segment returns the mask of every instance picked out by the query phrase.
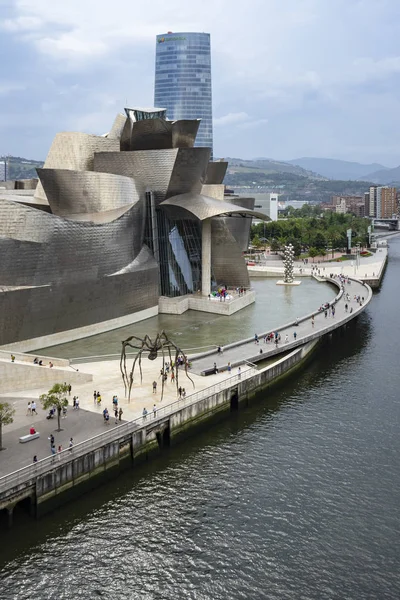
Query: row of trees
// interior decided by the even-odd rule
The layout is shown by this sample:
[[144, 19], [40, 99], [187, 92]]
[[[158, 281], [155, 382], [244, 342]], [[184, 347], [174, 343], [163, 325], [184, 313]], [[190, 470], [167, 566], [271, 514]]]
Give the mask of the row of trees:
[[[68, 405], [68, 394], [69, 386], [66, 384], [54, 384], [47, 394], [40, 395], [40, 399], [43, 409], [48, 410], [55, 408], [58, 420], [58, 427], [57, 431], [61, 431], [61, 421], [60, 421], [63, 408]], [[15, 410], [11, 404], [7, 402], [0, 402], [0, 450], [3, 450], [2, 439], [2, 429], [3, 425], [9, 425], [14, 421]]]
[[315, 216], [306, 217], [290, 216], [285, 219], [252, 225], [251, 238], [253, 246], [258, 247], [268, 244], [272, 251], [277, 251], [290, 242], [294, 246], [295, 256], [299, 256], [302, 251], [308, 251], [312, 248], [320, 254], [329, 248], [333, 251], [337, 248], [345, 248], [347, 244], [347, 230], [352, 229], [352, 245], [359, 243], [361, 247], [366, 247], [368, 240], [368, 227], [370, 223], [368, 219], [356, 217], [350, 214], [337, 214], [332, 212]]

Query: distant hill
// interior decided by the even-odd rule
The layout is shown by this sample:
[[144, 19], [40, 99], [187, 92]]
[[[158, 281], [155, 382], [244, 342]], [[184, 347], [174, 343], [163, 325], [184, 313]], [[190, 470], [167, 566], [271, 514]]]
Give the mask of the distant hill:
[[400, 166], [390, 169], [378, 170], [369, 174], [361, 179], [371, 181], [376, 184], [380, 184], [384, 185], [400, 181]]
[[[228, 167], [228, 172], [233, 173], [247, 173], [264, 174], [266, 175], [276, 173], [287, 173], [305, 177], [316, 177], [315, 174], [299, 166], [287, 162], [272, 160], [274, 159], [259, 158], [248, 160], [237, 158], [226, 158], [229, 164]], [[321, 178], [319, 175], [317, 178]]]
[[[19, 157], [9, 156], [7, 160], [8, 160], [8, 168], [7, 179], [11, 180], [37, 178], [36, 168], [40, 168], [44, 165], [43, 161], [38, 161], [30, 159]], [[0, 161], [4, 161], [6, 157], [0, 157]]]
[[371, 173], [388, 170], [388, 168], [378, 163], [366, 164], [326, 158], [319, 158], [306, 157], [287, 161], [289, 163], [331, 179], [340, 180], [351, 180], [366, 179], [371, 180]]

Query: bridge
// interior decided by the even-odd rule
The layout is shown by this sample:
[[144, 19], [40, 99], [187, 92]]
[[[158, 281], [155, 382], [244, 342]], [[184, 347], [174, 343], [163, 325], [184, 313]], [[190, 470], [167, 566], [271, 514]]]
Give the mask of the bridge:
[[400, 221], [399, 216], [395, 215], [391, 218], [373, 218], [372, 220], [375, 228], [376, 227], [388, 227], [390, 231], [391, 230], [393, 231], [397, 230], [400, 230]]

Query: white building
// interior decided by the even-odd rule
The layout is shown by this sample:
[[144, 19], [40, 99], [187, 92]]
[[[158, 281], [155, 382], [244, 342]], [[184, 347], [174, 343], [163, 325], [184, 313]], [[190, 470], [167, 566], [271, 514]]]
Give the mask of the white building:
[[0, 161], [0, 181], [5, 181], [6, 175], [6, 166], [5, 161]]
[[[278, 221], [278, 201], [279, 195], [275, 193], [261, 193], [259, 194], [254, 194], [255, 202], [254, 210], [264, 213], [269, 216], [272, 221]], [[262, 221], [254, 220], [255, 224]]]

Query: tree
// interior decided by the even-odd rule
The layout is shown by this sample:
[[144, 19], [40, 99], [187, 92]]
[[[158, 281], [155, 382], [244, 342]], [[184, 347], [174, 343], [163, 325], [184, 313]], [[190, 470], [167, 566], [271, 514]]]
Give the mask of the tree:
[[319, 254], [321, 257], [325, 257], [326, 255], [326, 250], [323, 248], [319, 250]]
[[58, 423], [58, 427], [57, 431], [61, 431], [61, 426], [60, 422], [62, 410], [68, 405], [68, 400], [67, 396], [69, 388], [68, 384], [62, 384], [56, 383], [52, 387], [47, 394], [43, 394], [40, 396], [40, 400], [44, 409], [46, 410], [54, 407], [57, 412]]
[[312, 259], [313, 257], [313, 261], [314, 263], [314, 259], [319, 253], [319, 252], [315, 247], [311, 247], [309, 250], [309, 255]]
[[0, 450], [4, 449], [2, 445], [2, 426], [11, 424], [13, 421], [13, 417], [15, 413], [15, 409], [11, 405], [10, 403], [6, 402], [0, 402]]
[[272, 239], [270, 247], [271, 248], [271, 252], [277, 252], [279, 250], [280, 246], [276, 239]]
[[259, 248], [262, 244], [258, 234], [255, 234], [252, 240], [252, 244], [255, 248]]

